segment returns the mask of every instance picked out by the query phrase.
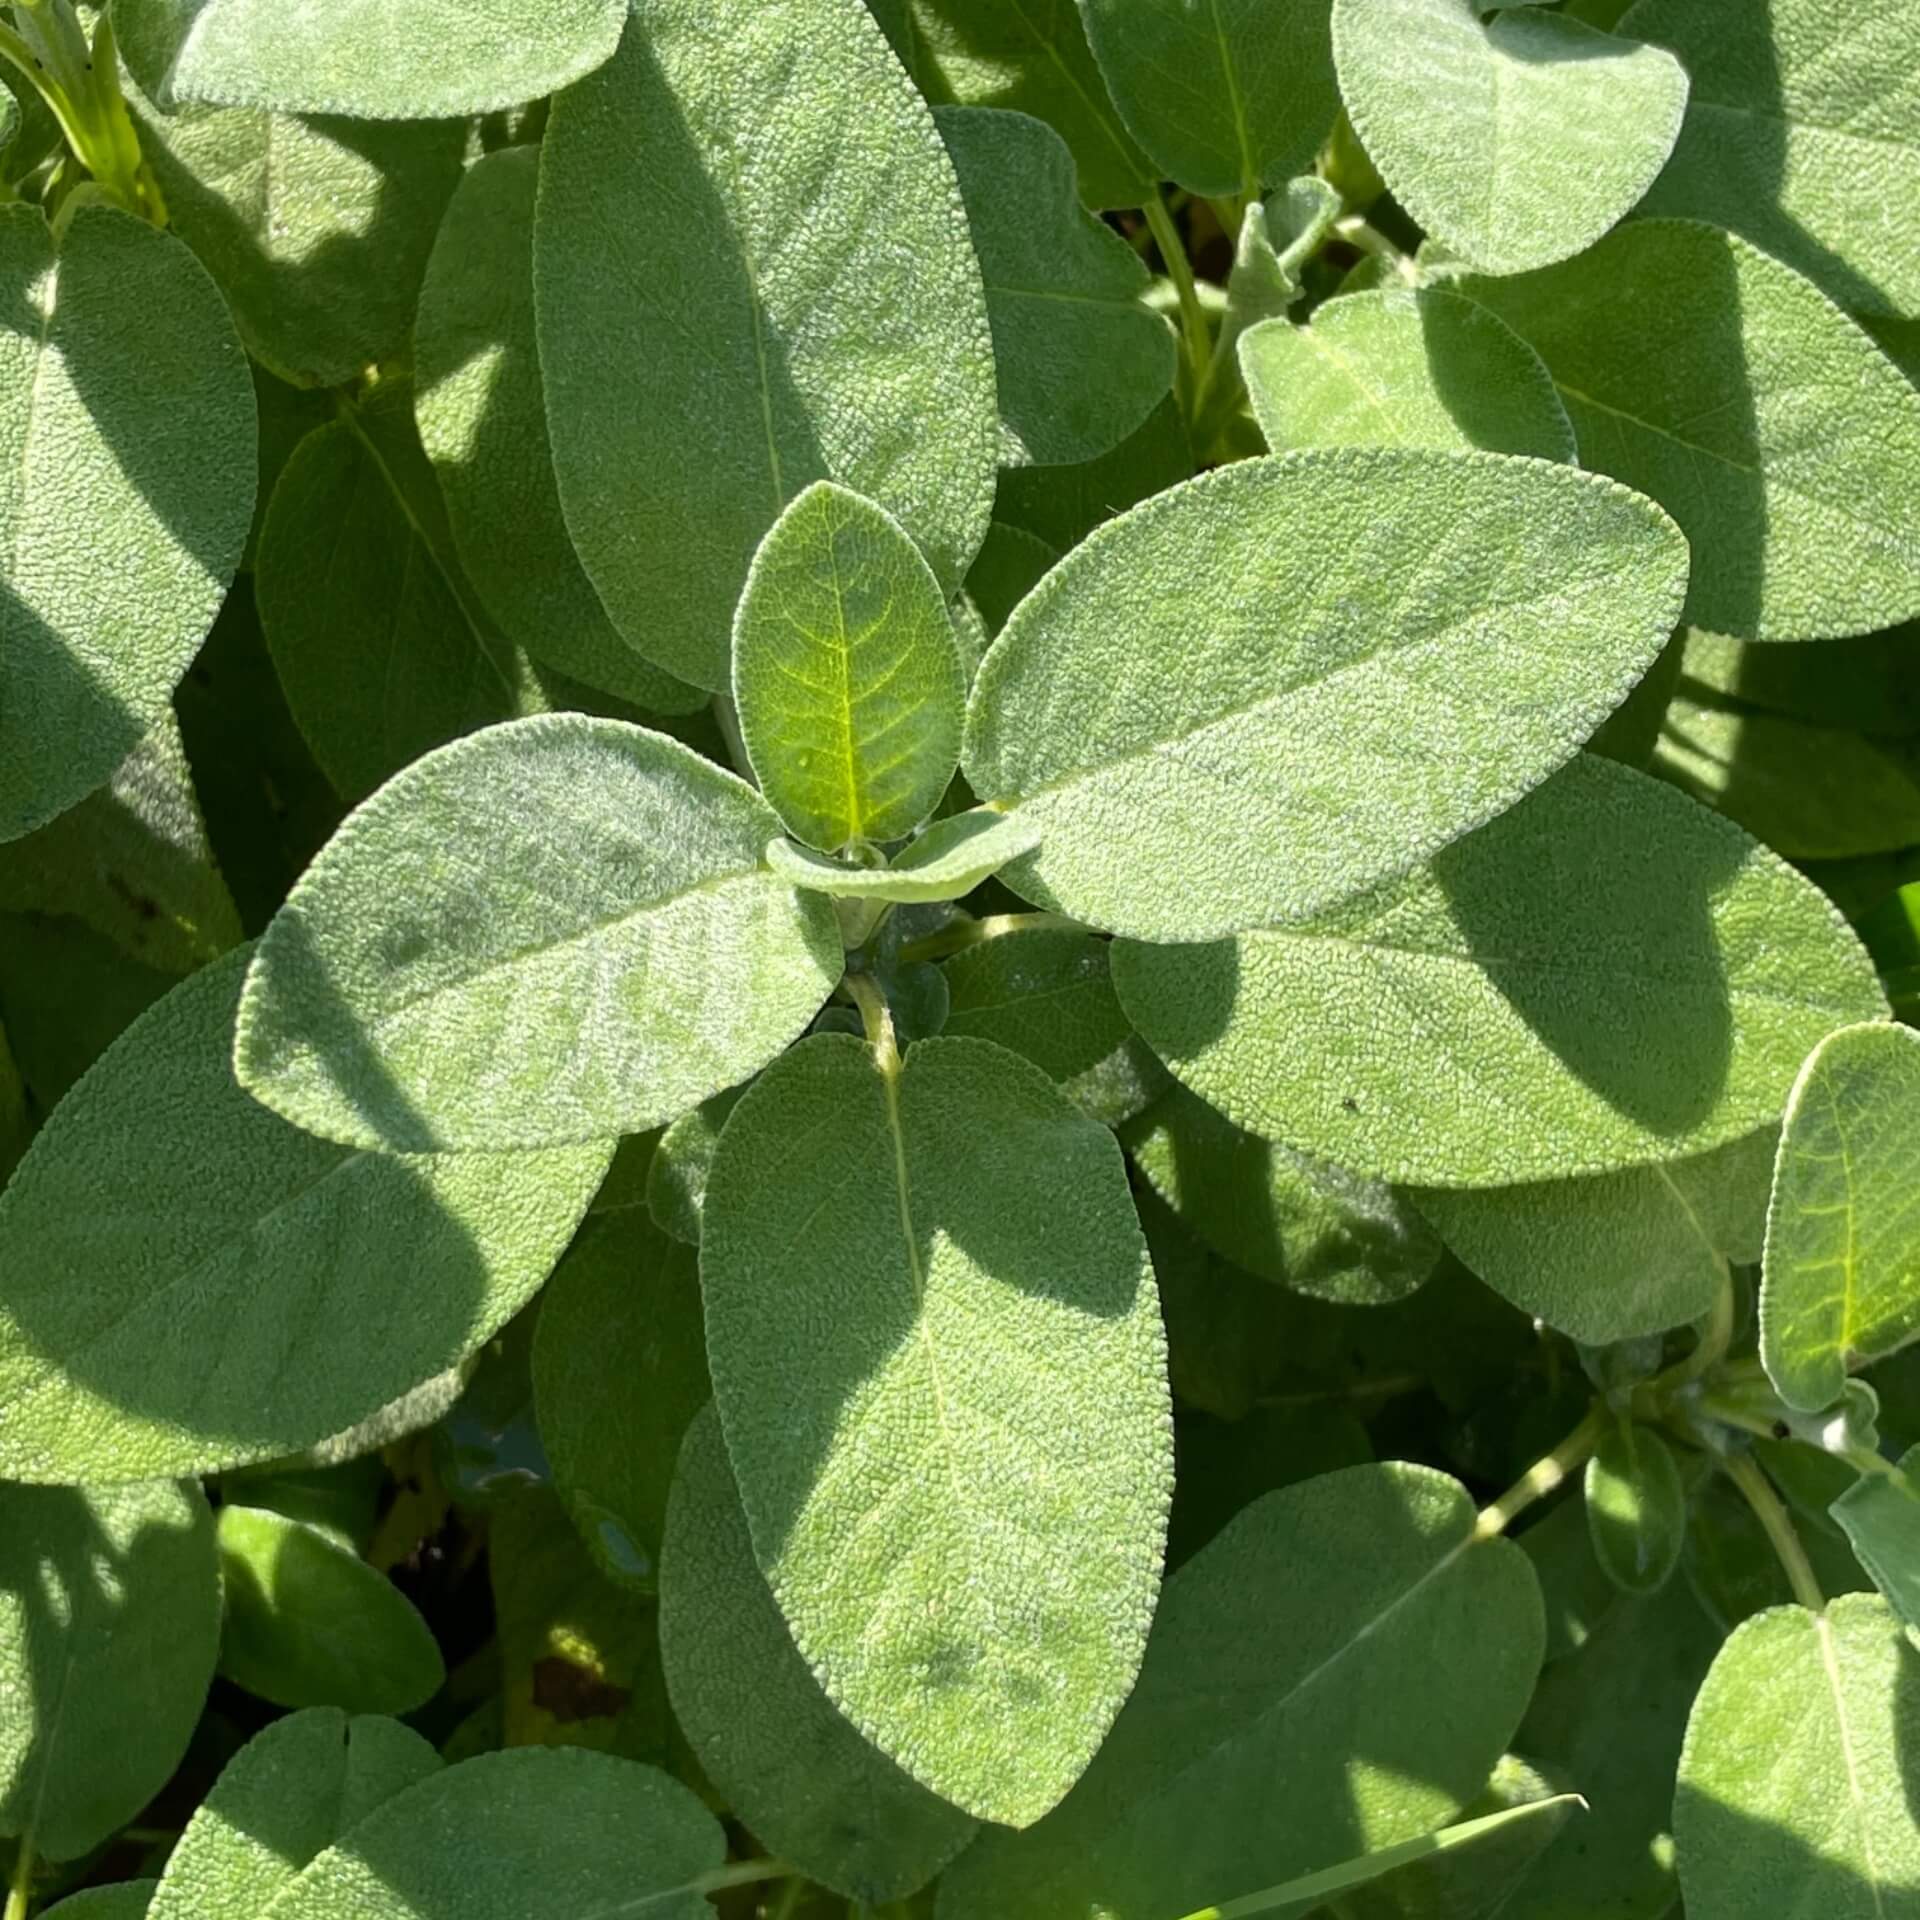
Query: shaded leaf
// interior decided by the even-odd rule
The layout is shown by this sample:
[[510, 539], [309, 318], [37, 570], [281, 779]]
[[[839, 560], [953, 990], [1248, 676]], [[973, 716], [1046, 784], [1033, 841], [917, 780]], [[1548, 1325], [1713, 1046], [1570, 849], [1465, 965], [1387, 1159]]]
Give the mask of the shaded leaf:
[[654, 1223], [665, 1233], [689, 1246], [699, 1246], [705, 1189], [723, 1126], [744, 1088], [726, 1090], [672, 1123], [661, 1136], [647, 1173], [646, 1204]]
[[1628, 1594], [1647, 1595], [1662, 1588], [1678, 1564], [1687, 1524], [1687, 1497], [1674, 1454], [1657, 1430], [1623, 1418], [1607, 1432], [1584, 1470], [1584, 1505], [1595, 1556], [1612, 1581]]

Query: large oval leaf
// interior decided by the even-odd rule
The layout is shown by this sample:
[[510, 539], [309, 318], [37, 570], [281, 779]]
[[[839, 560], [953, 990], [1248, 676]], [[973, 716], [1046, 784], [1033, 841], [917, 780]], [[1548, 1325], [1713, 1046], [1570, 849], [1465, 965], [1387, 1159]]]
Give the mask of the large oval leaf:
[[347, 1143], [398, 1149], [539, 1145], [645, 1131], [759, 1069], [801, 1031], [840, 974], [842, 950], [830, 905], [783, 885], [760, 865], [777, 817], [752, 788], [669, 738], [618, 722], [564, 714], [500, 726], [416, 761], [355, 813], [304, 876], [260, 943], [242, 1005], [235, 1055], [243, 1085], [300, 1126]]
[[243, 351], [215, 286], [184, 246], [127, 213], [83, 206], [58, 248], [38, 207], [0, 206], [0, 284], [11, 318], [0, 340], [0, 841], [21, 836], [100, 786], [166, 712], [173, 689], [207, 633], [239, 561], [254, 501], [256, 413]]
[[536, 1155], [406, 1158], [342, 1149], [284, 1123], [234, 1083], [230, 1044], [247, 956], [243, 951], [189, 978], [129, 1029], [53, 1114], [0, 1199], [0, 1472], [17, 1480], [126, 1480], [215, 1469], [295, 1451], [342, 1431], [473, 1352], [540, 1287], [587, 1207], [610, 1158], [605, 1142]]
[[801, 1650], [842, 1712], [908, 1773], [972, 1813], [1016, 1824], [1037, 1819], [1079, 1775], [1133, 1684], [1157, 1588], [1171, 1465], [1164, 1345], [1149, 1266], [1113, 1137], [1077, 1110], [1039, 1068], [982, 1040], [930, 1040], [910, 1049], [903, 1068], [846, 1035], [811, 1038], [765, 1074], [730, 1115], [707, 1186], [700, 1257], [716, 1397], [759, 1561]]
[[812, 480], [833, 477], [886, 507], [922, 547], [948, 592], [957, 591], [991, 513], [998, 430], [994, 372], [984, 295], [950, 164], [930, 118], [859, 0], [642, 0], [613, 61], [557, 102], [541, 156], [535, 290], [555, 456], [567, 524], [614, 623], [662, 666], [707, 688], [727, 686], [729, 622], [757, 544], [784, 508]]
[[1201, 939], [1316, 913], [1408, 867], [1498, 813], [1568, 759], [1653, 661], [1678, 615], [1687, 567], [1684, 541], [1652, 503], [1568, 467], [1480, 454], [1340, 449], [1241, 463], [1153, 498], [1084, 542], [1017, 609], [975, 680], [962, 765], [976, 794], [1035, 823], [1041, 844], [1005, 876], [1025, 896], [1102, 927], [1147, 940]]
[[1739, 829], [1654, 779], [1588, 754], [1519, 805], [1420, 869], [1318, 919], [1202, 947], [1115, 946], [1114, 980], [1135, 1027], [1182, 1081], [1245, 1129], [1384, 1178], [1433, 1186], [1501, 1186], [1650, 1164], [1719, 1146], [1777, 1120], [1805, 1051], [1834, 1027], [1879, 1015], [1883, 1002], [1870, 960], [1821, 893]]
[[1474, 1540], [1474, 1506], [1459, 1483], [1424, 1467], [1398, 1464], [1353, 1467], [1256, 1500], [1167, 1582], [1139, 1683], [1103, 1748], [1059, 1810], [1025, 1834], [987, 1833], [941, 1879], [938, 1920], [1166, 1920], [1442, 1826], [1480, 1789], [1518, 1722], [1539, 1669], [1544, 1632], [1538, 1587], [1527, 1559], [1508, 1542]]

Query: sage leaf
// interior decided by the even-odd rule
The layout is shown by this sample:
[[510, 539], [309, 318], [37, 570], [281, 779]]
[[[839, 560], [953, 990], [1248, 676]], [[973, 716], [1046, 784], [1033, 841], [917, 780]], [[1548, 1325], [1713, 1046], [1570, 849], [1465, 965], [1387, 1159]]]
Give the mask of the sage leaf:
[[1121, 1133], [1124, 1146], [1159, 1194], [1222, 1257], [1260, 1277], [1321, 1299], [1352, 1304], [1382, 1304], [1412, 1293], [1430, 1277], [1442, 1254], [1439, 1240], [1394, 1189], [1243, 1132], [1177, 1082]]
[[682, 1447], [668, 1515], [661, 1593], [661, 1639], [673, 1708], [701, 1764], [739, 1816], [767, 1846], [811, 1879], [854, 1901], [873, 1905], [906, 1898], [932, 1878], [976, 1831], [973, 1820], [914, 1782], [840, 1716], [796, 1647], [758, 1566], [717, 1418], [709, 1409], [691, 1424]]
[[533, 266], [533, 227], [539, 158], [537, 148], [514, 147], [489, 155], [468, 170], [448, 208], [426, 267], [414, 323], [415, 413], [421, 443], [439, 481], [453, 543], [478, 599], [515, 644], [574, 678], [655, 713], [687, 713], [705, 704], [705, 695], [659, 668], [614, 628], [579, 563], [562, 517], [536, 343]]
[[1311, 163], [1339, 113], [1327, 0], [1211, 0], [1204, 8], [1178, 0], [1079, 0], [1090, 43], [1128, 129], [1165, 176], [1193, 193], [1224, 198], [1255, 196]]
[[1690, 698], [1728, 701], [1786, 716], [1811, 726], [1893, 736], [1920, 735], [1920, 684], [1911, 673], [1915, 634], [1911, 626], [1807, 648], [1772, 646], [1689, 628], [1684, 638], [1682, 691]]
[[905, 531], [884, 509], [833, 482], [815, 482], [791, 503], [760, 544], [735, 617], [732, 676], [741, 732], [760, 788], [795, 838], [824, 850], [896, 840], [913, 831], [940, 803], [957, 765], [967, 687], [943, 589]]
[[691, 1248], [669, 1238], [646, 1219], [625, 1215], [590, 1222], [558, 1268], [543, 1298], [531, 1357], [537, 1424], [555, 1483], [582, 1538], [602, 1568], [615, 1580], [650, 1587], [657, 1579], [669, 1490], [682, 1435], [710, 1395], [696, 1260]]
[[1282, 320], [1265, 321], [1242, 337], [1238, 352], [1253, 410], [1268, 444], [1276, 453], [1299, 447], [1384, 445], [1489, 450], [1570, 462], [1575, 458], [1574, 433], [1549, 375], [1533, 351], [1482, 305], [1441, 288], [1390, 288], [1338, 298], [1318, 308], [1310, 325], [1296, 327]]
[[1692, 91], [1678, 145], [1647, 197], [1647, 212], [1695, 217], [1728, 228], [1813, 279], [1838, 302], [1856, 313], [1920, 313], [1920, 27], [1907, 9], [1839, 10], [1822, 0], [1772, 0], [1762, 9], [1731, 0], [1641, 0], [1620, 23], [1623, 32], [1670, 49], [1688, 68]]
[[689, 1789], [653, 1767], [581, 1750], [528, 1748], [485, 1755], [446, 1769], [388, 1801], [312, 1862], [271, 1908], [271, 1920], [521, 1920], [535, 1912], [550, 1920], [588, 1920], [632, 1910], [652, 1920], [710, 1920], [706, 1884], [717, 1879], [726, 1846], [718, 1823]]
[[1662, 49], [1598, 32], [1582, 22], [1531, 7], [1502, 10], [1483, 24], [1471, 0], [1333, 0], [1332, 36], [1342, 98], [1358, 137], [1401, 205], [1458, 256], [1492, 274], [1518, 273], [1581, 254], [1640, 201], [1674, 148], [1688, 99], [1687, 69]]
[[[1038, 537], [1008, 523], [997, 520], [990, 525], [986, 539], [967, 577], [966, 597], [978, 612], [986, 629], [979, 657], [984, 656], [986, 642], [997, 636], [1016, 606], [1058, 561], [1059, 554]], [[969, 685], [979, 663], [978, 657], [969, 660]]]
[[277, 0], [116, 0], [114, 22], [128, 67], [164, 111], [191, 100], [296, 113], [340, 114], [376, 120], [412, 120], [483, 113], [538, 98], [589, 72], [612, 53], [625, 11], [620, 0], [543, 0], [541, 7], [502, 9], [488, 0], [364, 0], [356, 6], [289, 9]]
[[806, 1662], [853, 1725], [913, 1778], [977, 1817], [1029, 1824], [1060, 1798], [1089, 1761], [1134, 1681], [1157, 1587], [1172, 1469], [1163, 1342], [1150, 1268], [1112, 1136], [1078, 1111], [1040, 1069], [982, 1040], [925, 1040], [899, 1065], [846, 1035], [806, 1040], [765, 1073], [728, 1118], [707, 1188], [700, 1259], [715, 1394], [759, 1563]]
[[[1677, 530], [1648, 502], [1566, 467], [1473, 454], [1346, 449], [1243, 462], [1156, 497], [1071, 553], [1016, 612], [983, 664], [972, 694], [962, 766], [975, 793], [1032, 823], [1040, 844], [1004, 875], [1024, 897], [1100, 927], [1148, 941], [1201, 939], [1316, 913], [1396, 874], [1497, 814], [1563, 763], [1650, 664], [1679, 612], [1686, 558]], [[1166, 857], [1142, 859], [1143, 832]]]
[[1865, 1473], [1831, 1505], [1832, 1518], [1841, 1526], [1858, 1559], [1905, 1627], [1910, 1641], [1920, 1635], [1920, 1447], [1914, 1447], [1890, 1471]]
[[[0, 1322], [0, 1471], [15, 1480], [128, 1480], [222, 1468], [297, 1451], [337, 1433], [477, 1350], [540, 1286], [583, 1215], [610, 1157], [605, 1143], [536, 1155], [419, 1159], [342, 1150], [291, 1127], [247, 1096], [232, 1078], [231, 1037], [248, 955], [243, 950], [185, 980], [126, 1031], [44, 1127], [0, 1200], [0, 1266], [8, 1276]], [[326, 1365], [298, 1365], [297, 1355], [323, 1350]]]
[[174, 1773], [201, 1714], [214, 1669], [221, 1608], [212, 1519], [198, 1486], [157, 1482], [113, 1490], [0, 1488], [0, 1833], [26, 1838], [41, 1857], [60, 1862], [89, 1853], [134, 1816]]
[[[1805, 1051], [1834, 1028], [1878, 1016], [1881, 989], [1858, 942], [1812, 885], [1727, 821], [1650, 777], [1588, 754], [1495, 821], [1407, 876], [1314, 920], [1200, 947], [1115, 945], [1115, 987], [1138, 1032], [1187, 1086], [1246, 1130], [1384, 1179], [1427, 1186], [1494, 1187], [1651, 1165], [1720, 1146], [1777, 1120]], [[1659, 844], [1657, 862], [1631, 851]]]
[[1525, 1557], [1506, 1541], [1473, 1542], [1473, 1505], [1457, 1482], [1424, 1467], [1398, 1464], [1349, 1468], [1259, 1499], [1167, 1581], [1140, 1680], [1100, 1753], [1059, 1810], [1027, 1833], [988, 1832], [942, 1877], [937, 1920], [1159, 1920], [1410, 1838], [1446, 1823], [1482, 1786], [1517, 1723], [1538, 1671], [1543, 1631], [1537, 1586]]
[[1649, 1595], [1664, 1585], [1678, 1564], [1687, 1524], [1687, 1496], [1673, 1452], [1655, 1429], [1624, 1418], [1610, 1428], [1586, 1465], [1583, 1484], [1584, 1504], [1594, 1555], [1613, 1583], [1629, 1594]]
[[1920, 1110], [1920, 1035], [1898, 1025], [1860, 1025], [1833, 1033], [1811, 1052], [1789, 1095], [1767, 1226], [1760, 1304], [1762, 1358], [1775, 1387], [1790, 1405], [1814, 1413], [1839, 1398], [1851, 1369], [1886, 1356], [1920, 1336], [1920, 1184], [1916, 1184], [1914, 1115]]
[[764, 855], [772, 873], [792, 887], [844, 899], [907, 904], [932, 904], [961, 898], [1034, 845], [1038, 828], [1030, 816], [1008, 816], [989, 809], [975, 809], [936, 821], [894, 861], [885, 867], [846, 866], [778, 839], [769, 844]]
[[356, 813], [303, 877], [259, 944], [242, 1007], [235, 1057], [243, 1085], [299, 1125], [345, 1142], [393, 1150], [547, 1145], [646, 1130], [762, 1067], [803, 1028], [841, 972], [841, 948], [830, 908], [764, 872], [760, 856], [777, 820], [755, 791], [675, 741], [620, 722], [559, 714], [496, 727], [415, 762]]
[[1740, 1625], [1724, 1645], [1694, 1704], [1681, 1763], [1673, 1816], [1680, 1880], [1690, 1920], [1745, 1920], [1760, 1909], [1817, 1913], [1835, 1920], [1894, 1920], [1912, 1912], [1920, 1879], [1920, 1835], [1901, 1784], [1920, 1735], [1920, 1687], [1916, 1687], [1916, 1655], [1881, 1597], [1843, 1595], [1818, 1616], [1798, 1606], [1772, 1609]]
[[725, 1090], [674, 1122], [662, 1133], [648, 1169], [645, 1200], [652, 1220], [664, 1233], [689, 1246], [699, 1246], [706, 1186], [725, 1121], [745, 1089], [741, 1087]]
[[56, 1903], [46, 1914], [59, 1920], [145, 1920], [158, 1882], [150, 1879], [115, 1882], [107, 1886], [84, 1889]]
[[1142, 300], [1151, 279], [1143, 262], [1118, 234], [1083, 210], [1077, 194], [1072, 154], [1054, 129], [1025, 114], [949, 106], [934, 116], [955, 168], [984, 282], [997, 366], [1003, 464], [1071, 464], [1105, 454], [1137, 430], [1172, 388], [1177, 351], [1173, 329]]
[[1194, 475], [1195, 461], [1184, 416], [1177, 400], [1169, 395], [1137, 431], [1111, 451], [1092, 460], [1064, 467], [1002, 469], [996, 496], [996, 517], [1044, 542], [1056, 556], [1066, 554], [1099, 525], [1133, 505]]
[[1460, 289], [1494, 309], [1547, 364], [1573, 423], [1584, 465], [1609, 473], [1665, 504], [1686, 533], [1694, 556], [1686, 619], [1720, 633], [1769, 640], [1817, 639], [1869, 632], [1920, 612], [1920, 397], [1866, 335], [1803, 277], [1738, 238], [1689, 220], [1635, 220], [1567, 263], [1504, 279], [1468, 278]]
[[1236, 347], [1245, 332], [1261, 320], [1283, 317], [1303, 293], [1302, 272], [1322, 245], [1344, 206], [1338, 191], [1318, 175], [1302, 175], [1263, 200], [1251, 200], [1246, 208], [1227, 285], [1227, 303], [1216, 345], [1216, 357]]
[[415, 1608], [386, 1577], [321, 1529], [264, 1508], [229, 1503], [221, 1509], [217, 1527], [225, 1607], [220, 1656], [220, 1673], [248, 1691], [282, 1707], [338, 1706], [352, 1713], [402, 1713], [420, 1706], [440, 1688], [446, 1672], [433, 1635]]
[[166, 713], [171, 693], [209, 630], [240, 557], [254, 496], [255, 409], [243, 352], [214, 284], [180, 242], [115, 209], [81, 206], [58, 247], [38, 207], [0, 206], [0, 286], [14, 320], [0, 338], [0, 548], [7, 556], [0, 592], [0, 658], [8, 690], [0, 709], [0, 842], [19, 838], [100, 787]]
[[947, 592], [957, 591], [990, 517], [998, 434], [994, 368], [984, 294], [945, 147], [860, 0], [813, 0], [772, 9], [751, 0], [642, 0], [611, 63], [557, 101], [542, 152], [534, 263], [540, 345], [561, 501], [575, 544], [614, 624], [661, 666], [706, 688], [728, 685], [727, 626], [761, 537], [810, 481], [831, 477], [884, 506], [919, 544]]
[[316, 1856], [389, 1798], [440, 1770], [439, 1756], [421, 1736], [391, 1719], [348, 1715], [334, 1708], [312, 1708], [269, 1724], [230, 1760], [171, 1853], [145, 1920], [259, 1920], [283, 1888]]

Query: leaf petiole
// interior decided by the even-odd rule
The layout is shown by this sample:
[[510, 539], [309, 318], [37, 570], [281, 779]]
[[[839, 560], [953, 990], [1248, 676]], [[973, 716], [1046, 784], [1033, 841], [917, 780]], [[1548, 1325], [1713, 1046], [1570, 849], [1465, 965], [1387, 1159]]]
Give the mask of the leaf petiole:
[[31, 1905], [31, 1887], [36, 1861], [33, 1832], [29, 1830], [21, 1836], [8, 1884], [8, 1894], [1, 1920], [27, 1920]]
[[860, 1013], [868, 1042], [873, 1050], [882, 1073], [890, 1079], [899, 1072], [900, 1055], [890, 1008], [878, 983], [870, 973], [849, 972], [843, 983], [850, 998]]
[[1615, 1416], [1605, 1401], [1596, 1400], [1582, 1421], [1549, 1453], [1541, 1458], [1503, 1495], [1480, 1512], [1473, 1533], [1476, 1541], [1499, 1537], [1518, 1514], [1557, 1489], [1586, 1462], [1606, 1434]]
[[1827, 1602], [1787, 1509], [1750, 1453], [1741, 1452], [1728, 1455], [1720, 1462], [1763, 1527], [1785, 1571], [1796, 1600], [1815, 1614], [1823, 1613]]
[[942, 959], [993, 939], [1021, 932], [1045, 930], [1084, 933], [1092, 931], [1082, 923], [1066, 916], [1041, 912], [990, 915], [962, 922], [903, 945], [899, 957], [904, 965]]
[[1182, 318], [1190, 408], [1196, 406], [1205, 385], [1212, 356], [1211, 336], [1183, 238], [1162, 195], [1156, 190], [1146, 201], [1143, 209], [1151, 232], [1176, 291]]

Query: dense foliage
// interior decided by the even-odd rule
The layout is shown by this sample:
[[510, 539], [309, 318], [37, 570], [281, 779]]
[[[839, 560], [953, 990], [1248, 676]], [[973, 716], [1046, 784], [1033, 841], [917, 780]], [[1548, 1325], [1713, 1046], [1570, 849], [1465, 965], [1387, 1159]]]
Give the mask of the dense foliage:
[[0, 1845], [9, 1920], [713, 1920], [1665, 1920], [1920, 1918], [1920, 828], [1920, 14], [1894, 0], [16, 0], [0, 14], [0, 1495]]

